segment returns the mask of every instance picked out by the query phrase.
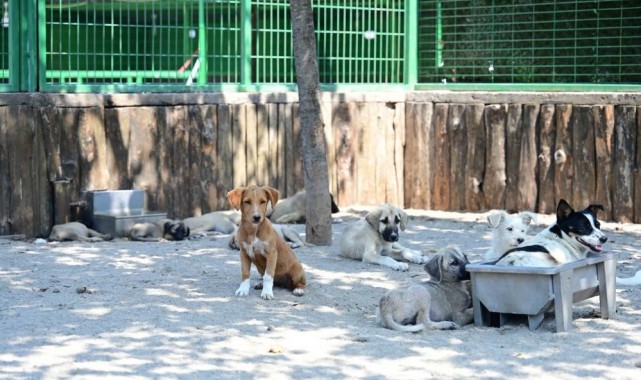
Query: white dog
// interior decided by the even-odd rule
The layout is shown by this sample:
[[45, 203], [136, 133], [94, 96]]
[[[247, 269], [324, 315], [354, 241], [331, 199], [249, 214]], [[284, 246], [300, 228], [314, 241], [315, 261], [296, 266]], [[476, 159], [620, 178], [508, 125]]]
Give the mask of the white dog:
[[492, 229], [492, 235], [491, 246], [485, 254], [484, 259], [489, 260], [495, 259], [499, 257], [508, 250], [514, 248], [527, 239], [527, 233], [532, 223], [537, 223], [537, 219], [535, 214], [528, 212], [523, 212], [516, 214], [509, 214], [503, 210], [491, 212], [487, 217], [488, 223]]
[[399, 237], [399, 230], [404, 231], [409, 218], [403, 210], [389, 204], [383, 204], [370, 212], [363, 218], [346, 227], [339, 242], [339, 252], [342, 256], [403, 271], [409, 270], [408, 263], [396, 261], [401, 260], [419, 264], [425, 264], [429, 258], [418, 252], [405, 247], [398, 243]]

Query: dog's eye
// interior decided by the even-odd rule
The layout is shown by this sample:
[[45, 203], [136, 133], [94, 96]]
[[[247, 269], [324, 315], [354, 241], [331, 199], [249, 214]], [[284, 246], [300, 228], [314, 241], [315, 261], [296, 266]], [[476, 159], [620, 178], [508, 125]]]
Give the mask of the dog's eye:
[[459, 265], [459, 261], [456, 259], [454, 259], [451, 263], [450, 265], [457, 266], [455, 265]]
[[511, 232], [512, 230], [513, 232], [513, 227], [508, 227], [507, 230]]
[[595, 227], [598, 229], [600, 229], [600, 224], [599, 222], [595, 220]]
[[390, 223], [389, 222], [389, 221], [388, 217], [384, 217], [386, 218], [381, 219], [381, 223], [386, 224]]
[[245, 200], [243, 203], [248, 205], [252, 203], [251, 202], [250, 200]]
[[396, 224], [400, 223], [400, 219], [397, 215], [395, 218], [395, 222]]

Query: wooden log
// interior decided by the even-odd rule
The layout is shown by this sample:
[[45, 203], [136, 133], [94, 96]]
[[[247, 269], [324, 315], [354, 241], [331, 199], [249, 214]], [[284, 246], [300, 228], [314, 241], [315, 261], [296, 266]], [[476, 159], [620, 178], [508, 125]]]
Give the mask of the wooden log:
[[231, 209], [231, 205], [227, 202], [227, 192], [231, 191], [234, 187], [233, 176], [234, 163], [233, 162], [234, 157], [233, 148], [234, 143], [232, 129], [232, 107], [226, 104], [222, 104], [217, 107], [217, 118], [218, 122], [217, 127], [217, 168], [218, 178], [217, 185], [218, 207], [221, 209]]
[[232, 135], [233, 143], [232, 147], [233, 157], [233, 186], [234, 188], [247, 186], [247, 157], [246, 149], [247, 135], [247, 129], [246, 106], [242, 104], [238, 105], [232, 105]]
[[384, 133], [384, 138], [378, 140], [384, 140], [377, 143], [384, 148], [384, 161], [377, 157], [377, 178], [380, 183], [384, 183], [384, 194], [382, 194], [382, 203], [390, 203], [403, 208], [403, 201], [399, 196], [397, 177], [396, 156], [395, 157], [396, 143], [396, 134], [394, 122], [396, 103], [381, 103], [379, 108], [382, 113], [381, 119], [381, 123]]
[[369, 104], [374, 108], [370, 114], [370, 123], [369, 127], [373, 132], [372, 141], [375, 148], [372, 152], [376, 152], [374, 159], [375, 163], [374, 170], [374, 183], [372, 184], [374, 197], [369, 199], [369, 204], [380, 204], [387, 203], [387, 194], [391, 189], [391, 185], [388, 181], [389, 178], [394, 176], [393, 170], [394, 168], [391, 164], [393, 161], [392, 155], [393, 153], [392, 149], [388, 149], [388, 145], [392, 145], [393, 141], [393, 133], [391, 121], [387, 112], [387, 108], [384, 103], [379, 102]]
[[283, 117], [284, 138], [283, 142], [284, 170], [284, 187], [280, 190], [282, 199], [288, 196], [294, 194], [294, 181], [293, 177], [295, 176], [294, 167], [295, 167], [294, 163], [296, 159], [295, 154], [294, 132], [293, 119], [294, 119], [293, 112], [293, 104], [285, 104], [285, 112], [278, 117]]
[[519, 166], [517, 180], [517, 199], [516, 206], [517, 210], [521, 211], [525, 210], [530, 211], [536, 211], [537, 191], [537, 182], [536, 178], [537, 170], [537, 120], [540, 108], [539, 105], [523, 105], [522, 128], [519, 159]]
[[252, 184], [261, 186], [265, 184], [258, 181], [257, 171], [258, 169], [258, 133], [256, 105], [251, 103], [245, 105], [246, 121], [246, 138], [245, 142], [246, 160], [246, 184], [248, 185]]
[[[190, 115], [194, 118], [191, 122], [189, 139], [190, 145], [198, 139], [198, 136], [194, 136], [195, 132], [200, 135], [200, 152], [190, 162], [194, 178], [197, 178], [200, 183], [197, 187], [197, 191], [201, 191], [201, 213], [203, 214], [217, 210], [225, 205], [219, 203], [219, 199], [224, 198], [225, 194], [219, 194], [218, 182], [220, 181], [218, 165], [225, 165], [225, 162], [218, 162], [218, 107], [214, 105], [203, 105], [190, 107]], [[196, 194], [192, 192], [192, 202], [195, 198]], [[198, 215], [195, 209], [192, 215]]]
[[634, 198], [633, 197], [634, 215], [634, 223], [641, 223], [641, 107], [637, 107], [636, 112], [636, 139], [635, 162], [633, 174]]
[[106, 165], [107, 169], [110, 174], [107, 186], [109, 189], [118, 190], [132, 189], [133, 185], [132, 177], [128, 173], [128, 149], [130, 137], [130, 107], [121, 107], [117, 108], [108, 108], [104, 110], [104, 122], [106, 142]]
[[[38, 237], [47, 237], [53, 224], [53, 198], [52, 185], [49, 179], [49, 169], [47, 161], [47, 155], [45, 139], [42, 130], [50, 127], [43, 122], [43, 118], [40, 109], [31, 108], [34, 130], [34, 139], [32, 155], [33, 159], [32, 172], [30, 173], [33, 178], [33, 201], [34, 217], [32, 225], [32, 232]], [[74, 217], [78, 220], [78, 209], [75, 209]], [[70, 205], [66, 205], [70, 210]], [[105, 160], [103, 155], [102, 160]]]
[[539, 152], [537, 164], [538, 194], [538, 201], [536, 209], [537, 212], [547, 214], [555, 213], [556, 207], [555, 203], [554, 180], [554, 171], [553, 158], [555, 139], [555, 106], [552, 104], [543, 104], [539, 114]]
[[34, 227], [34, 206], [36, 202], [34, 190], [35, 186], [33, 178], [35, 174], [32, 170], [34, 158], [33, 154], [35, 131], [35, 123], [30, 106], [20, 105], [12, 105], [7, 107], [6, 121], [8, 126], [7, 139], [11, 142], [7, 154], [10, 158], [9, 165], [9, 186], [6, 188], [10, 194], [10, 207], [11, 229], [10, 233], [23, 233], [33, 237], [37, 231]]
[[485, 208], [482, 187], [484, 180], [486, 145], [486, 133], [484, 119], [484, 104], [471, 104], [466, 106], [465, 115], [466, 150], [464, 188], [464, 206], [467, 211], [479, 211]]
[[570, 121], [572, 113], [572, 105], [568, 104], [559, 104], [556, 108], [556, 132], [554, 154], [553, 153], [554, 163], [554, 178], [555, 205], [554, 209], [556, 213], [556, 206], [561, 199], [564, 199], [571, 204], [573, 204], [572, 186], [574, 175], [574, 170], [572, 150], [572, 133]]
[[110, 173], [107, 166], [106, 133], [105, 135], [104, 116], [102, 107], [77, 108], [78, 115], [78, 131], [79, 149], [80, 191], [99, 190], [104, 190], [109, 188], [109, 183]]
[[8, 235], [12, 233], [11, 222], [11, 192], [6, 190], [11, 188], [11, 177], [10, 166], [11, 162], [10, 155], [13, 143], [10, 139], [10, 130], [7, 118], [7, 107], [0, 107], [0, 188], [4, 191], [0, 191], [0, 235]]
[[73, 199], [79, 198], [81, 191], [81, 184], [79, 162], [79, 149], [80, 143], [78, 137], [79, 114], [75, 108], [60, 108], [59, 113], [60, 117], [59, 122], [59, 127], [60, 160], [62, 167], [62, 178], [69, 179], [71, 182], [69, 186], [69, 190]]
[[352, 121], [359, 137], [359, 145], [357, 151], [357, 200], [358, 204], [368, 205], [377, 202], [376, 198], [376, 155], [372, 153], [375, 152], [377, 147], [375, 142], [377, 131], [377, 121], [376, 114], [372, 115], [375, 110], [374, 104], [368, 103], [361, 103], [356, 105]]
[[337, 194], [336, 160], [335, 140], [334, 142], [335, 133], [332, 122], [332, 111], [333, 105], [331, 101], [326, 101], [321, 103], [322, 114], [324, 126], [323, 130], [324, 132], [326, 145], [327, 159], [328, 173], [329, 189], [330, 193], [334, 195]]
[[612, 202], [613, 206], [613, 217], [616, 222], [625, 223], [629, 223], [633, 221], [633, 196], [634, 192], [633, 185], [633, 166], [635, 158], [635, 146], [637, 138], [636, 133], [636, 106], [619, 105], [615, 109], [614, 145], [613, 160], [613, 178], [614, 182]]
[[268, 171], [270, 157], [269, 156], [269, 116], [266, 104], [256, 104], [256, 147], [257, 151], [256, 172], [256, 183], [263, 185], [270, 185], [269, 174], [269, 169]]
[[405, 181], [404, 176], [405, 167], [404, 158], [404, 147], [406, 143], [405, 134], [405, 102], [395, 103], [393, 124], [394, 130], [394, 156], [395, 176], [396, 174], [395, 183], [397, 191], [395, 204], [396, 204], [400, 207], [405, 207], [404, 186]]
[[[162, 151], [163, 147], [158, 145], [158, 136], [160, 131], [164, 131], [164, 127], [158, 123], [164, 124], [164, 117], [157, 117], [157, 109], [153, 107], [140, 107], [129, 110], [130, 125], [131, 125], [128, 149], [128, 173], [132, 181], [133, 188], [145, 190], [147, 202], [146, 208], [153, 211], [158, 210], [167, 210], [165, 189], [158, 185], [162, 182], [158, 172], [168, 173], [168, 168], [162, 160]], [[164, 181], [170, 180], [166, 174]]]
[[204, 182], [200, 178], [201, 169], [203, 165], [203, 159], [202, 142], [207, 109], [208, 105], [200, 106], [191, 104], [187, 106], [187, 158], [188, 156], [187, 165], [186, 176], [183, 182], [183, 190], [187, 196], [187, 209], [182, 211], [179, 215], [184, 218], [196, 215], [202, 215], [203, 211], [202, 203], [205, 192]]
[[332, 122], [333, 128], [336, 134], [335, 140], [337, 180], [337, 194], [334, 194], [337, 202], [341, 205], [351, 205], [355, 204], [357, 199], [356, 186], [357, 163], [356, 160], [358, 136], [351, 124], [354, 110], [356, 106], [354, 103], [336, 103], [332, 113]]
[[412, 138], [407, 138], [404, 153], [404, 162], [413, 164], [404, 166], [405, 205], [409, 208], [432, 209], [432, 189], [434, 174], [433, 162], [434, 158], [434, 130], [433, 123], [434, 105], [430, 103], [418, 103], [410, 102], [406, 104], [405, 131], [406, 135]]
[[588, 205], [594, 203], [596, 186], [595, 159], [594, 123], [592, 106], [575, 106], [573, 111], [572, 120], [572, 134], [574, 163], [573, 202], [572, 206], [576, 209], [582, 209]]
[[268, 155], [268, 173], [269, 185], [275, 188], [279, 188], [279, 170], [278, 166], [279, 160], [278, 117], [278, 104], [274, 103], [267, 103], [268, 121], [268, 148], [269, 146]]
[[300, 191], [305, 189], [305, 181], [303, 169], [303, 152], [302, 131], [300, 121], [300, 106], [298, 102], [292, 104], [292, 118], [293, 148], [292, 154], [294, 159], [293, 162], [293, 176], [289, 177], [292, 186], [287, 188], [289, 192], [287, 196], [291, 196]]
[[614, 105], [602, 105], [592, 107], [593, 114], [595, 138], [596, 187], [595, 196], [593, 203], [603, 205], [605, 210], [599, 217], [605, 220], [612, 220], [612, 202], [611, 198], [612, 194], [612, 159], [614, 124]]
[[433, 125], [434, 127], [434, 176], [432, 198], [432, 208], [436, 210], [448, 210], [450, 202], [450, 145], [447, 127], [447, 119], [449, 104], [436, 103], [434, 107]]
[[494, 209], [505, 209], [506, 174], [506, 151], [505, 147], [506, 143], [506, 136], [505, 132], [507, 113], [507, 105], [503, 104], [494, 104], [485, 106], [486, 144], [486, 174], [483, 188], [486, 207]]
[[447, 124], [447, 135], [449, 136], [450, 152], [450, 199], [448, 211], [457, 211], [465, 209], [465, 168], [467, 153], [467, 149], [465, 129], [465, 110], [466, 106], [463, 104], [451, 104], [449, 110]]
[[53, 181], [62, 179], [62, 166], [60, 152], [60, 116], [57, 108], [51, 107], [44, 107], [39, 110], [41, 129], [47, 163], [48, 172], [47, 177], [49, 181]]
[[519, 160], [521, 149], [521, 137], [523, 128], [522, 111], [523, 106], [520, 104], [508, 104], [508, 111], [506, 125], [506, 136], [505, 141], [506, 161], [505, 165], [506, 177], [505, 200], [505, 209], [512, 213], [518, 210], [517, 204], [518, 188], [518, 179], [521, 175], [518, 171], [520, 165]]
[[289, 143], [287, 139], [291, 139], [291, 132], [287, 132], [288, 128], [287, 126], [291, 121], [291, 107], [289, 104], [281, 103], [278, 106], [278, 183], [277, 188], [283, 197], [286, 192], [288, 170], [292, 157], [287, 157], [287, 147]]
[[149, 128], [156, 128], [155, 134], [158, 138], [147, 142], [154, 146], [154, 151], [157, 152], [158, 158], [157, 176], [159, 183], [150, 183], [146, 189], [148, 201], [153, 200], [149, 210], [166, 211], [169, 218], [175, 218], [174, 211], [176, 209], [175, 194], [177, 189], [174, 168], [175, 147], [174, 134], [175, 130], [172, 127], [175, 122], [172, 109], [171, 107], [156, 107], [151, 114], [147, 116], [155, 120], [154, 126], [149, 126]]

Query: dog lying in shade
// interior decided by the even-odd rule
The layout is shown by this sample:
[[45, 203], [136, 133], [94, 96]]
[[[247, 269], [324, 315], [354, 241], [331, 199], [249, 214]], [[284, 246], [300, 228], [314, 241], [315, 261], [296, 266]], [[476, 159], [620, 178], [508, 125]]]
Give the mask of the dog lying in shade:
[[79, 222], [71, 222], [67, 223], [54, 225], [48, 239], [51, 241], [70, 241], [93, 242], [112, 240], [112, 236], [107, 234], [102, 234], [90, 228]]
[[383, 327], [404, 332], [416, 332], [428, 329], [453, 329], [471, 323], [473, 319], [472, 299], [469, 285], [470, 274], [464, 268], [469, 262], [466, 255], [457, 247], [447, 247], [434, 254], [424, 267], [430, 278], [428, 282], [390, 291], [381, 298], [376, 313], [377, 322]]

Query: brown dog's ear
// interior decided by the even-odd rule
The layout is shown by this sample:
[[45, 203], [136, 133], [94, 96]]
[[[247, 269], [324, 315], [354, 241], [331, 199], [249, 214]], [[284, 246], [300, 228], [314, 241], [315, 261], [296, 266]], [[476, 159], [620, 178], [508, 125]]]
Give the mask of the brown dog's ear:
[[381, 207], [377, 207], [376, 209], [369, 212], [365, 217], [365, 219], [368, 223], [369, 224], [376, 229], [380, 228], [378, 227], [382, 211]]
[[227, 197], [230, 203], [234, 209], [239, 210], [243, 192], [246, 189], [241, 187], [242, 188], [237, 188], [232, 190], [227, 193]]
[[441, 271], [443, 259], [443, 255], [438, 254], [434, 256], [425, 264], [424, 269], [430, 276], [432, 280], [433, 278], [436, 282], [440, 283], [442, 279], [442, 271]]
[[261, 187], [266, 191], [270, 200], [272, 209], [275, 206], [279, 199], [279, 191], [269, 186], [265, 186]]

